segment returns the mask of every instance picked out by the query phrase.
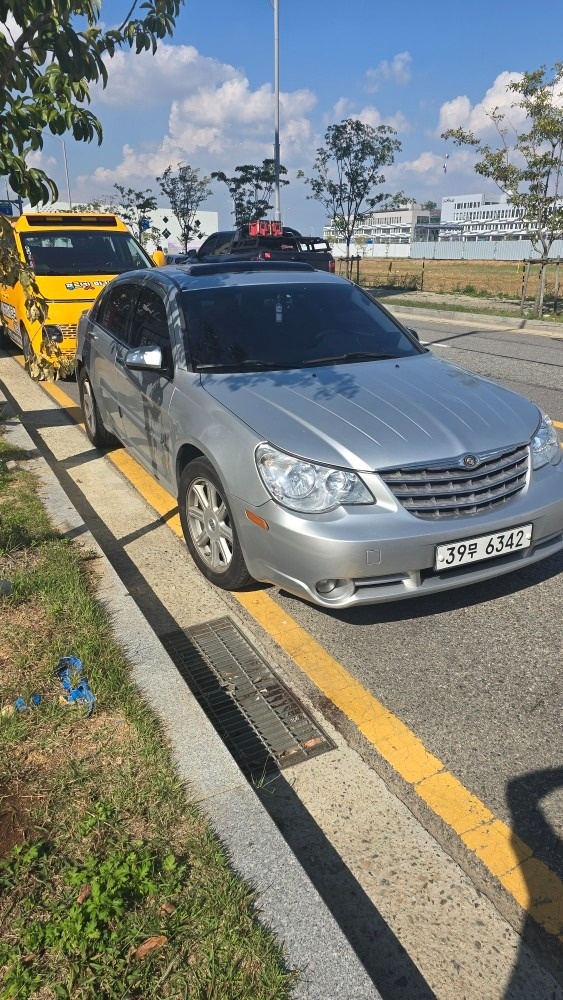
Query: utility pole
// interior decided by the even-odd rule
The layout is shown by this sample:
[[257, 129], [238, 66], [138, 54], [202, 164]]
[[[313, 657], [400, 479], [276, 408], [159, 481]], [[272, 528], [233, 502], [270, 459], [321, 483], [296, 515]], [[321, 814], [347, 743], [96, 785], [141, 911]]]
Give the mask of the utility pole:
[[279, 0], [273, 0], [274, 18], [274, 83], [275, 105], [275, 131], [274, 152], [275, 174], [275, 202], [274, 217], [276, 221], [281, 221], [280, 196], [280, 153], [279, 130]]

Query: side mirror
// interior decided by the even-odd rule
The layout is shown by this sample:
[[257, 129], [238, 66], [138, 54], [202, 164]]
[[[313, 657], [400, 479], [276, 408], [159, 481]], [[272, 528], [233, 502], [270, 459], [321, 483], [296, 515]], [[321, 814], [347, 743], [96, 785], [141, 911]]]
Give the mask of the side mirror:
[[160, 371], [164, 368], [162, 351], [160, 347], [154, 346], [150, 346], [133, 349], [127, 352], [125, 359], [125, 366], [130, 369], [135, 370], [147, 370]]
[[407, 328], [408, 332], [419, 342], [420, 342], [420, 338], [418, 333], [415, 329], [411, 328]]

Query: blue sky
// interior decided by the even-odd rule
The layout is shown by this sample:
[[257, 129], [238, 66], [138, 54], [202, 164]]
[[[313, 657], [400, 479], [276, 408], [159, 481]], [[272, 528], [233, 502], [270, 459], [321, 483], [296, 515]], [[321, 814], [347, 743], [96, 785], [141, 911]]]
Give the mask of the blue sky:
[[[562, 56], [563, 6], [559, 0], [530, 4], [521, 0], [396, 2], [368, 0], [279, 0], [280, 34], [281, 161], [289, 169], [290, 186], [282, 190], [282, 219], [305, 232], [321, 232], [325, 219], [323, 207], [307, 198], [307, 188], [294, 177], [299, 167], [309, 176], [316, 151], [328, 125], [355, 116], [373, 125], [391, 124], [403, 146], [386, 175], [385, 189], [392, 193], [401, 189], [411, 198], [440, 202], [443, 195], [482, 191], [484, 182], [474, 173], [471, 154], [444, 143], [439, 134], [449, 125], [465, 125], [485, 134], [487, 109], [504, 106], [518, 125], [505, 84], [516, 74], [554, 64]], [[113, 191], [113, 183], [159, 192], [155, 177], [169, 165], [186, 162], [208, 175], [213, 169], [230, 173], [239, 163], [258, 163], [273, 153], [273, 6], [269, 0], [186, 0], [173, 38], [160, 46], [157, 55], [122, 53], [110, 63], [108, 88], [93, 92], [92, 108], [102, 121], [105, 137], [101, 147], [66, 142], [73, 201], [85, 201]], [[47, 137], [41, 163], [56, 177], [63, 198], [65, 187], [60, 144]], [[231, 225], [229, 198], [223, 185], [213, 184], [213, 194], [202, 208], [218, 211], [221, 228]], [[131, 0], [103, 0], [102, 17], [108, 27], [128, 11]], [[442, 168], [447, 153], [447, 174]]]

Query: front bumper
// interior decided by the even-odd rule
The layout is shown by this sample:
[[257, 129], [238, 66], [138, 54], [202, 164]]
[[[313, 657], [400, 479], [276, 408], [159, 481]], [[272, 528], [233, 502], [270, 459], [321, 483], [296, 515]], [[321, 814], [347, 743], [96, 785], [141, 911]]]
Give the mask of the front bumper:
[[[437, 522], [420, 519], [409, 513], [398, 503], [341, 508], [324, 515], [297, 515], [280, 507], [272, 500], [255, 509], [231, 496], [230, 501], [249, 572], [255, 579], [273, 584], [291, 593], [325, 607], [339, 608], [397, 600], [444, 591], [493, 578], [532, 564], [563, 549], [563, 462], [555, 467], [549, 465], [538, 471], [522, 493], [491, 511], [477, 515]], [[516, 527], [529, 522], [533, 524], [532, 544], [529, 548], [474, 564], [469, 564], [446, 570], [434, 570], [435, 546]], [[316, 585], [323, 580], [342, 581], [330, 594], [319, 593]], [[245, 510], [254, 511], [268, 523], [269, 530], [262, 529], [247, 518]]]

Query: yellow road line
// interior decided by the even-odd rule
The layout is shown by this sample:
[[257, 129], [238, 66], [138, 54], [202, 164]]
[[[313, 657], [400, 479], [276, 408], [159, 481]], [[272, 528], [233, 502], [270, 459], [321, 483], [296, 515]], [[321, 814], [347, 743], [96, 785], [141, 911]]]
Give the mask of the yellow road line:
[[[504, 822], [500, 820], [448, 770], [440, 760], [428, 751], [420, 739], [376, 698], [263, 590], [233, 594], [246, 610], [316, 686], [356, 727], [424, 802], [458, 835], [465, 845], [544, 930], [563, 939], [563, 883]], [[122, 449], [107, 454], [114, 464], [179, 537], [183, 537], [175, 500]], [[43, 388], [74, 416], [77, 406], [57, 385], [46, 383]]]

